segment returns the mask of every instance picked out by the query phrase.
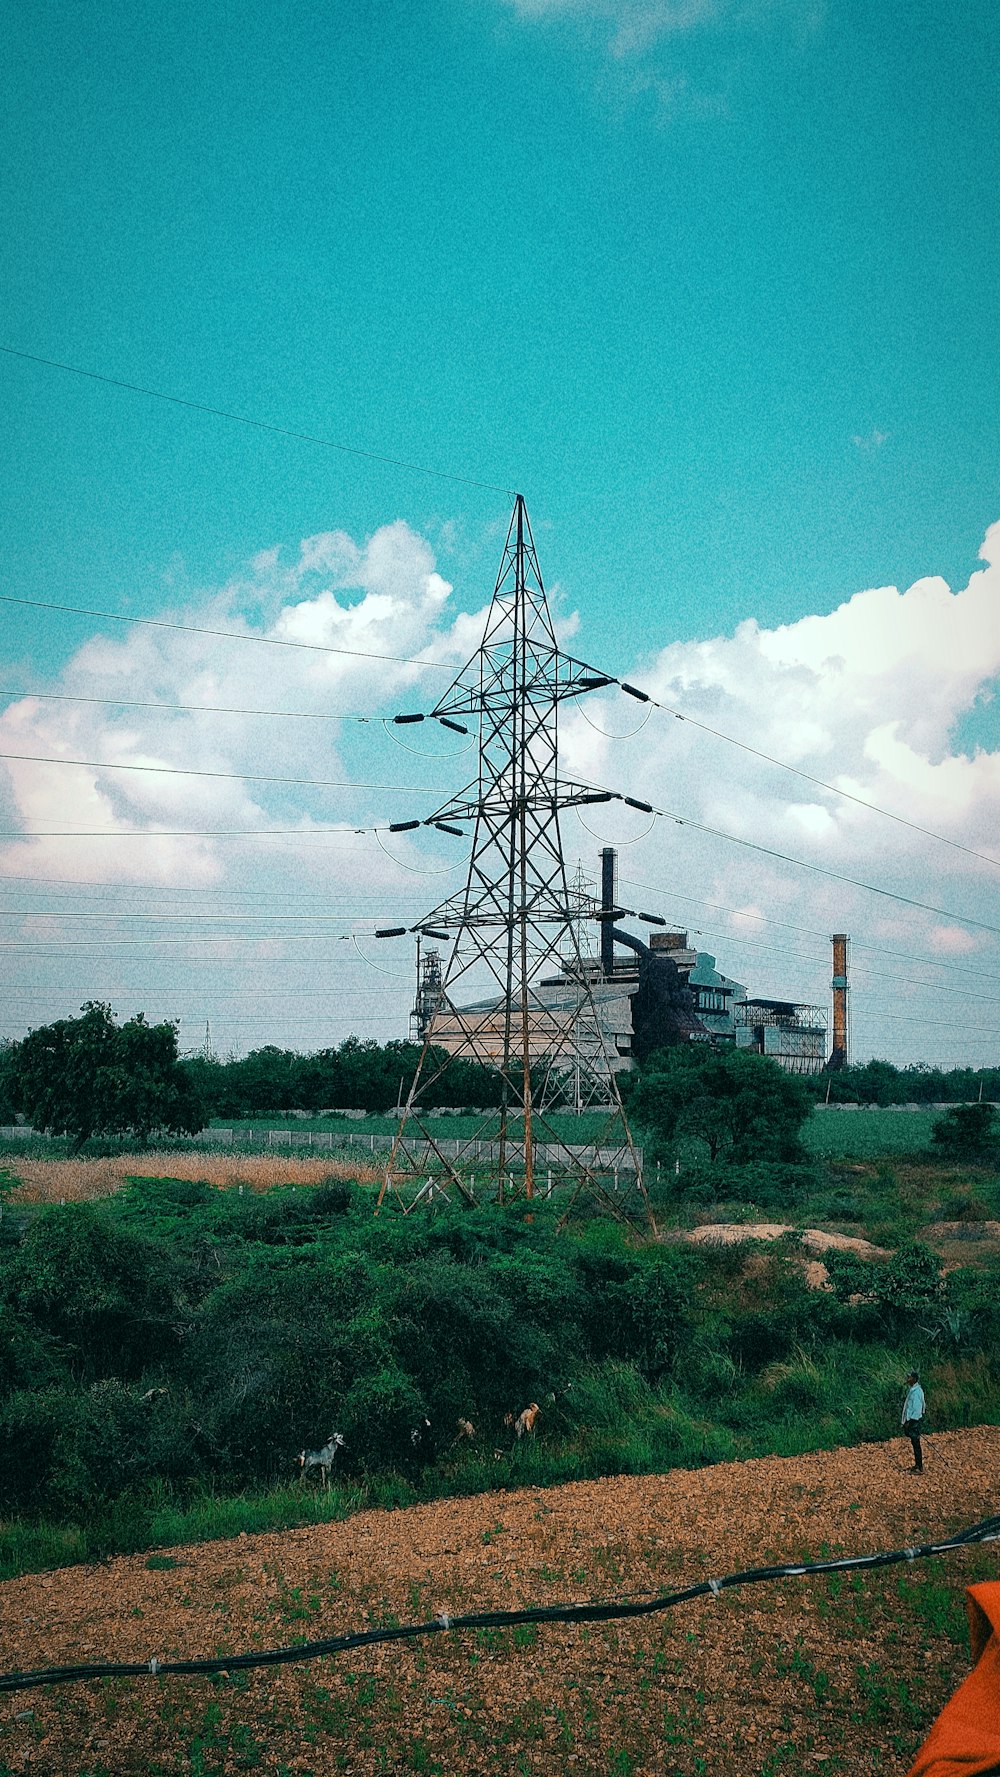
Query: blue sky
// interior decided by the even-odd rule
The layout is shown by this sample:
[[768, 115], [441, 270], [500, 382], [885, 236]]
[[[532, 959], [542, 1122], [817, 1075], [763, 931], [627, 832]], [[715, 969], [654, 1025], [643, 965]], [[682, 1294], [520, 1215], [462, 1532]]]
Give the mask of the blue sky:
[[[525, 492], [559, 611], [579, 614], [579, 651], [620, 671], [653, 670], [663, 648], [726, 636], [749, 617], [768, 631], [835, 608], [864, 589], [936, 576], [965, 588], [988, 526], [1000, 517], [996, 246], [1000, 182], [995, 13], [978, 3], [893, 6], [882, 0], [451, 0], [407, 8], [279, 3], [65, 6], [36, 1], [7, 9], [0, 343]], [[249, 619], [273, 619], [288, 588], [273, 574], [252, 593], [247, 564], [275, 547], [290, 565], [305, 538], [342, 531], [359, 545], [398, 521], [429, 550], [458, 610], [478, 611], [491, 588], [507, 505], [504, 496], [277, 439], [6, 356], [2, 358], [4, 581], [17, 596], [150, 614], [223, 602]], [[5, 608], [7, 686], [58, 684], [96, 625]], [[927, 755], [998, 747], [987, 646], [981, 680], [961, 673]], [[956, 814], [989, 850], [993, 808], [975, 797]], [[869, 868], [900, 869], [891, 834], [864, 844]], [[374, 768], [379, 747], [345, 738], [338, 758]], [[952, 904], [989, 895], [979, 880], [944, 884]], [[243, 770], [272, 742], [250, 741], [229, 759]], [[730, 710], [751, 740], [764, 712]], [[708, 859], [697, 892], [717, 882]]]

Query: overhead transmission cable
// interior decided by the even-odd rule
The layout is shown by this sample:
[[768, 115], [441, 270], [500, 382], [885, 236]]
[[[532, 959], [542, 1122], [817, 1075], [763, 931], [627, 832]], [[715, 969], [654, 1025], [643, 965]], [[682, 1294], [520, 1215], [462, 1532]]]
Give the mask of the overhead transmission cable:
[[615, 680], [621, 690], [627, 695], [731, 745], [759, 759], [814, 785], [951, 848], [1000, 869], [1000, 858], [979, 851], [845, 789], [831, 784], [820, 778], [765, 752], [663, 702], [623, 680]]
[[[970, 975], [979, 980], [1000, 981], [1000, 977], [977, 968], [939, 959], [897, 952], [852, 935], [851, 942], [853, 950], [862, 949], [871, 954], [938, 969]], [[830, 933], [819, 928], [810, 928], [743, 909], [735, 909], [722, 904], [677, 894], [672, 890], [667, 893], [667, 899], [705, 907], [741, 918], [799, 933], [829, 940]], [[662, 895], [660, 885], [622, 875], [618, 881], [636, 887], [643, 888]], [[733, 938], [733, 934], [725, 934], [727, 943]]]
[[0, 688], [0, 698], [50, 702], [71, 703], [128, 709], [137, 709], [176, 713], [204, 713], [299, 720], [338, 721], [374, 725], [384, 719], [380, 717], [333, 711], [278, 710], [180, 703], [120, 698], [101, 698], [79, 694], [42, 693], [35, 690]]
[[718, 838], [801, 869], [841, 882], [879, 896], [992, 934], [1000, 938], [1000, 928], [989, 923], [942, 908], [801, 859], [669, 810], [658, 808], [642, 799], [626, 796], [619, 792], [603, 792], [608, 801], [619, 801], [640, 811], [666, 819], [677, 825]]
[[417, 463], [387, 454], [257, 418], [60, 361], [0, 344], [1, 354], [65, 373], [99, 384], [116, 388], [263, 432], [311, 444], [343, 454], [451, 482], [474, 487], [514, 497], [514, 490], [477, 478]]
[[[0, 343], [1, 354], [106, 386], [113, 387], [260, 431], [309, 443], [345, 454], [445, 480], [516, 497], [513, 489], [481, 479], [446, 471], [243, 414], [14, 347]], [[616, 683], [627, 695], [820, 788], [960, 852], [1000, 868], [1000, 859], [965, 845], [788, 763], [668, 704], [624, 680], [607, 675], [607, 683]], [[447, 670], [442, 663], [270, 637], [259, 637], [170, 622], [0, 595], [3, 602], [92, 616], [105, 620], [182, 630], [293, 648], [301, 648]]]
[[191, 633], [240, 642], [370, 660], [375, 660], [414, 666], [424, 669], [454, 672], [454, 666], [444, 662], [414, 657], [406, 657], [369, 650], [346, 648], [326, 644], [233, 631], [163, 619], [134, 616], [95, 609], [0, 594], [0, 603], [54, 611], [66, 614], [87, 616], [123, 624]]
[[353, 826], [348, 824], [326, 826], [315, 824], [290, 828], [176, 829], [56, 829], [36, 828], [0, 831], [0, 841], [17, 840], [65, 838], [144, 840], [166, 837], [229, 838], [284, 838], [307, 839], [312, 837], [327, 838], [347, 838], [371, 834], [377, 831], [375, 825]]
[[[81, 891], [102, 891], [184, 897], [240, 899], [251, 898], [256, 903], [271, 898], [287, 901], [286, 891], [227, 888], [197, 887], [186, 884], [115, 882], [91, 879], [0, 875], [0, 892], [8, 884], [25, 884], [27, 890], [40, 884], [71, 888]], [[852, 935], [852, 949], [950, 973], [961, 973], [982, 981], [1000, 981], [1000, 976], [975, 968], [936, 958], [897, 952]], [[829, 934], [825, 929], [804, 927], [799, 924], [691, 896], [679, 895], [671, 889], [665, 899], [719, 911], [766, 926], [770, 926], [829, 941]], [[659, 884], [623, 875], [618, 879], [621, 883], [663, 894]], [[708, 934], [700, 928], [690, 928], [693, 935], [710, 936], [715, 941], [742, 942], [738, 933]], [[943, 988], [937, 982], [907, 983], [925, 987], [931, 990], [964, 993], [964, 988]], [[358, 899], [333, 893], [314, 896], [326, 906], [332, 901]], [[37, 916], [41, 910], [45, 917], [52, 917], [62, 909], [21, 910], [20, 917]], [[395, 898], [410, 902], [414, 895], [408, 890]], [[203, 917], [199, 909], [192, 909], [192, 917]], [[335, 829], [355, 835], [358, 829]], [[445, 868], [456, 869], [461, 865], [457, 862]], [[381, 900], [394, 898], [382, 892]], [[59, 896], [57, 900], [68, 900], [69, 896]], [[27, 892], [15, 887], [13, 893]], [[297, 894], [300, 904], [305, 897]], [[902, 976], [890, 978], [903, 981]]]
[[159, 765], [34, 755], [0, 751], [0, 759], [108, 771], [124, 771], [160, 775], [183, 776], [278, 784], [301, 787], [377, 790], [399, 793], [436, 794], [434, 786], [405, 784], [397, 785], [377, 782], [340, 780], [319, 780], [267, 774], [185, 768], [178, 765]]

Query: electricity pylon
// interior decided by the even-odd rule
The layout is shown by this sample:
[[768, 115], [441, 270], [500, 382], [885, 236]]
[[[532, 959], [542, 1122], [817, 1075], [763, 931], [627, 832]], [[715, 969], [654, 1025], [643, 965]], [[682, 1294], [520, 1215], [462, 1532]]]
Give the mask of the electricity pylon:
[[[378, 1204], [392, 1191], [404, 1209], [453, 1191], [467, 1202], [537, 1196], [543, 1168], [549, 1189], [554, 1172], [568, 1207], [585, 1188], [626, 1220], [636, 1203], [649, 1214], [639, 1163], [614, 1075], [618, 1063], [595, 999], [594, 963], [580, 951], [580, 912], [597, 919], [601, 905], [568, 886], [558, 818], [561, 810], [612, 799], [609, 794], [563, 778], [558, 769], [558, 716], [561, 703], [612, 682], [558, 648], [523, 499], [517, 495], [482, 644], [430, 714], [456, 727], [463, 716], [479, 721], [478, 778], [429, 817], [427, 824], [473, 839], [465, 889], [435, 908], [414, 930], [451, 943], [441, 987], [389, 1157]], [[474, 1137], [445, 1143], [428, 1127], [427, 1110], [448, 1100], [448, 1074], [456, 1080], [451, 1102], [461, 1101], [457, 1062], [483, 1063], [496, 1072], [499, 1104]], [[568, 1144], [552, 1125], [551, 1113], [561, 1101], [603, 1108], [608, 1114], [603, 1142]], [[478, 992], [475, 1003], [457, 1003]]]

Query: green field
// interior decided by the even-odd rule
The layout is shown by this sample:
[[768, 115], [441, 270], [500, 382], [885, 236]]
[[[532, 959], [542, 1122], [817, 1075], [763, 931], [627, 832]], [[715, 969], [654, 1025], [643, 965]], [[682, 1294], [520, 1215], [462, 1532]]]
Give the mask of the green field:
[[[367, 1140], [373, 1135], [380, 1139], [395, 1133], [399, 1119], [390, 1115], [368, 1115], [363, 1118], [281, 1117], [265, 1117], [241, 1120], [219, 1118], [213, 1119], [210, 1128], [231, 1129], [236, 1133], [282, 1131], [300, 1134], [333, 1132], [338, 1136]], [[580, 1145], [606, 1139], [614, 1132], [609, 1126], [609, 1113], [599, 1111], [581, 1114], [559, 1112], [547, 1114], [545, 1124], [560, 1139]], [[495, 1114], [483, 1113], [465, 1116], [457, 1115], [425, 1118], [426, 1126], [433, 1135], [443, 1139], [489, 1138], [498, 1132], [499, 1120]]]
[[888, 1155], [909, 1154], [926, 1151], [930, 1143], [933, 1123], [941, 1113], [931, 1109], [909, 1111], [894, 1107], [881, 1109], [868, 1107], [854, 1111], [816, 1111], [803, 1128], [803, 1140], [809, 1151], [817, 1157], [873, 1159]]
[[[924, 1152], [930, 1143], [932, 1126], [939, 1113], [929, 1108], [911, 1112], [897, 1108], [866, 1108], [855, 1111], [816, 1110], [805, 1126], [802, 1137], [809, 1152], [819, 1158], [855, 1158], [868, 1160], [885, 1156]], [[212, 1127], [231, 1129], [239, 1134], [287, 1131], [300, 1135], [332, 1131], [339, 1137], [355, 1137], [355, 1145], [394, 1134], [397, 1124], [395, 1117], [371, 1115], [360, 1119], [275, 1117], [246, 1120], [214, 1119]], [[607, 1140], [611, 1135], [606, 1114], [597, 1111], [579, 1115], [563, 1112], [550, 1115], [545, 1121], [559, 1138], [575, 1145]], [[486, 1138], [497, 1129], [497, 1118], [472, 1116], [427, 1118], [427, 1127], [436, 1137], [445, 1139]]]

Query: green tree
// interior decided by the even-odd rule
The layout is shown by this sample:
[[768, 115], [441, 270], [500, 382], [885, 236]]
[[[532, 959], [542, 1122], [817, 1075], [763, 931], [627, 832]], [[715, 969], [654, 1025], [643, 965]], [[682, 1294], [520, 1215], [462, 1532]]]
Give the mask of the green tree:
[[629, 1094], [629, 1110], [657, 1149], [673, 1151], [685, 1140], [702, 1142], [712, 1160], [742, 1164], [762, 1160], [793, 1160], [800, 1157], [799, 1136], [802, 1124], [811, 1111], [810, 1095], [800, 1079], [784, 1072], [777, 1063], [746, 1051], [716, 1048], [707, 1044], [689, 1043], [654, 1052], [648, 1059], [638, 1081]]
[[11, 1125], [14, 1121], [17, 1108], [17, 1102], [15, 1093], [14, 1058], [17, 1045], [9, 1041], [2, 1041], [0, 1045], [0, 1124]]
[[932, 1143], [944, 1157], [961, 1161], [972, 1161], [989, 1158], [997, 1139], [997, 1115], [994, 1105], [986, 1103], [957, 1104], [933, 1122], [931, 1134]]
[[94, 1135], [135, 1134], [144, 1144], [154, 1129], [193, 1133], [203, 1125], [203, 1111], [177, 1061], [177, 1026], [171, 1022], [149, 1026], [141, 1013], [119, 1027], [108, 1004], [87, 1002], [79, 1018], [62, 1020], [33, 1031], [15, 1047], [11, 1066], [13, 1100], [36, 1128], [55, 1134], [72, 1135], [76, 1152]]

